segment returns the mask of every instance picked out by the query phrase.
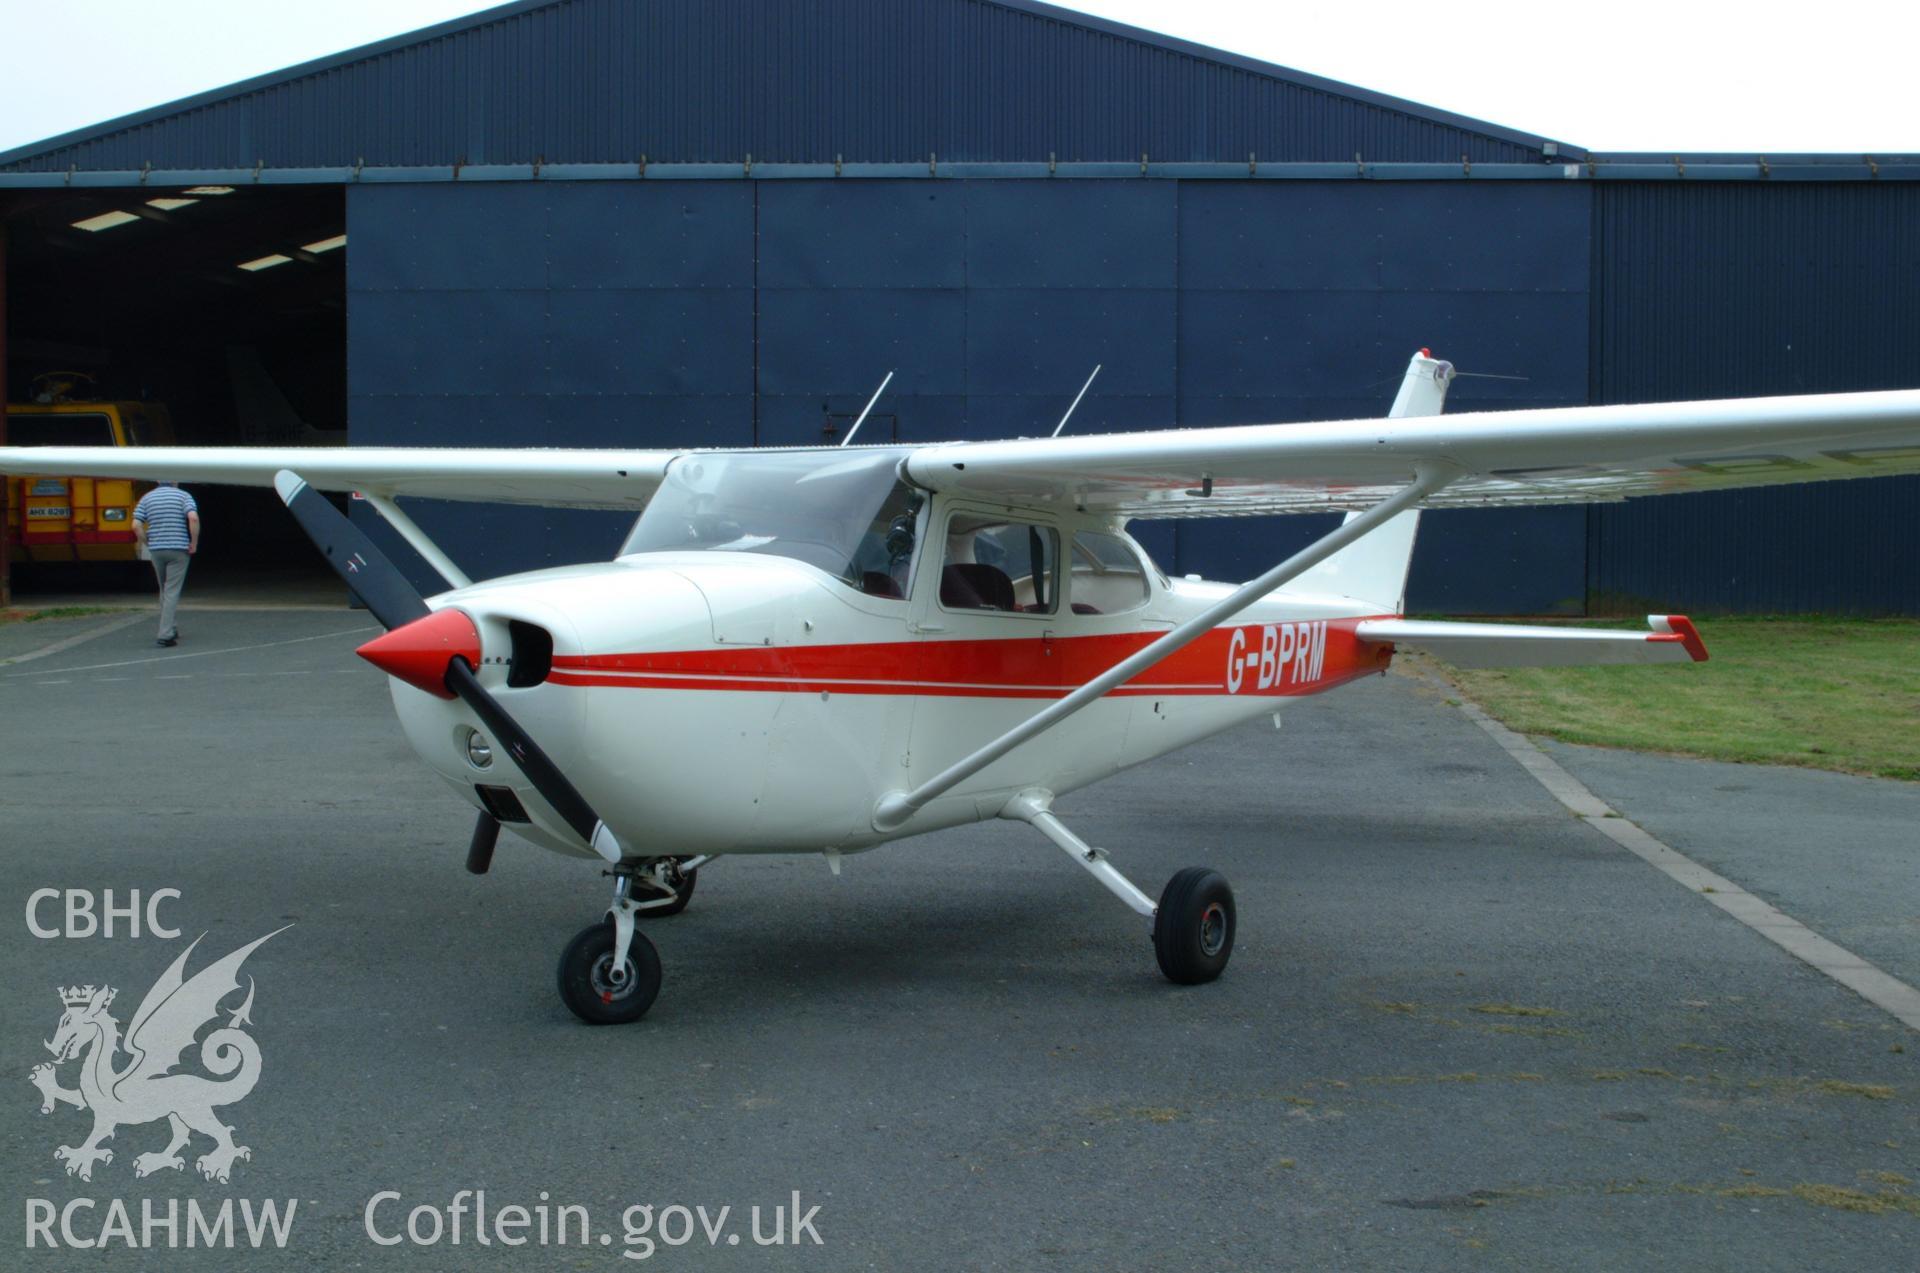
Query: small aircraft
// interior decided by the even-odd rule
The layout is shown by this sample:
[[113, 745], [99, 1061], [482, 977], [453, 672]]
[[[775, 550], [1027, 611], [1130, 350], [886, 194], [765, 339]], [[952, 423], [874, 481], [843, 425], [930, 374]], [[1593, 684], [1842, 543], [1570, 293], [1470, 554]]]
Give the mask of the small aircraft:
[[[615, 879], [608, 913], [569, 942], [558, 965], [561, 998], [588, 1023], [631, 1022], [646, 1013], [661, 987], [660, 958], [635, 921], [683, 911], [705, 864], [730, 853], [822, 853], [837, 873], [841, 856], [942, 828], [999, 817], [1030, 823], [1148, 923], [1159, 968], [1176, 983], [1210, 982], [1228, 965], [1236, 931], [1235, 894], [1217, 871], [1189, 866], [1150, 897], [1050, 811], [1054, 797], [1309, 696], [1385, 670], [1397, 649], [1423, 649], [1465, 666], [1687, 662], [1707, 653], [1685, 616], [1651, 616], [1644, 632], [1406, 620], [1405, 580], [1421, 508], [1561, 503], [1920, 471], [1920, 391], [1439, 415], [1454, 368], [1423, 350], [1412, 359], [1387, 419], [908, 446], [663, 451], [427, 449], [0, 449], [0, 470], [271, 486], [386, 631], [358, 652], [388, 674], [400, 725], [418, 755], [478, 812], [467, 868], [486, 872], [502, 825], [541, 848], [602, 862]], [[401, 496], [639, 511], [615, 560], [471, 581], [395, 502]], [[1242, 585], [1167, 578], [1124, 530], [1130, 519], [1336, 512], [1346, 519], [1307, 547]], [[320, 491], [358, 492], [450, 586], [427, 598]]]

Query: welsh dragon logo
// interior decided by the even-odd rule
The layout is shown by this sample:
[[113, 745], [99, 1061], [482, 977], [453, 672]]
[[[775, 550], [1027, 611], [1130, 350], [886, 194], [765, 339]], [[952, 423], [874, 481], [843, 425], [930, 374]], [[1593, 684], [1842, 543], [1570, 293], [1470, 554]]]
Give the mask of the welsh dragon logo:
[[[228, 1012], [227, 1022], [199, 1039], [201, 1065], [217, 1079], [175, 1070], [204, 1027], [221, 1016], [221, 1002], [240, 989], [237, 973], [247, 957], [284, 927], [245, 945], [187, 979], [183, 972], [200, 939], [196, 939], [155, 982], [132, 1017], [123, 1043], [117, 1021], [107, 1013], [117, 993], [113, 987], [78, 986], [60, 991], [65, 1010], [52, 1039], [44, 1044], [55, 1060], [34, 1066], [28, 1078], [42, 1094], [41, 1114], [50, 1114], [59, 1103], [93, 1111], [93, 1131], [80, 1146], [62, 1145], [53, 1152], [69, 1174], [90, 1181], [95, 1163], [112, 1163], [113, 1151], [102, 1146], [123, 1125], [168, 1120], [172, 1137], [164, 1149], [137, 1155], [133, 1166], [137, 1177], [186, 1166], [181, 1153], [196, 1132], [214, 1141], [213, 1148], [195, 1162], [201, 1176], [227, 1184], [234, 1161], [252, 1157], [248, 1147], [234, 1143], [233, 1132], [213, 1111], [240, 1102], [254, 1089], [261, 1071], [260, 1047], [241, 1027], [249, 1025], [255, 987], [249, 976], [243, 1003]], [[81, 1061], [77, 1090], [61, 1087], [55, 1067], [77, 1058]], [[116, 1069], [122, 1050], [131, 1058]]]

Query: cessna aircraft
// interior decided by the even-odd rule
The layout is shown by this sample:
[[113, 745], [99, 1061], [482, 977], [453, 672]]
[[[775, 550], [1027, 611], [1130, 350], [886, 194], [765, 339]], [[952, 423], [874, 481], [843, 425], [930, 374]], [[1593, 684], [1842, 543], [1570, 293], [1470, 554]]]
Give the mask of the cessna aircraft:
[[[1561, 503], [1920, 471], [1920, 390], [1438, 416], [1454, 369], [1423, 350], [1412, 359], [1388, 419], [913, 446], [662, 451], [386, 449], [0, 449], [0, 470], [271, 486], [387, 631], [358, 652], [388, 674], [400, 724], [420, 757], [478, 812], [467, 867], [486, 872], [502, 825], [540, 847], [604, 863], [615, 879], [609, 912], [567, 945], [558, 970], [563, 1001], [589, 1023], [633, 1022], [651, 1007], [662, 981], [658, 954], [635, 920], [682, 911], [704, 864], [729, 853], [824, 853], [829, 863], [893, 840], [992, 817], [1026, 821], [1148, 922], [1159, 967], [1175, 983], [1209, 982], [1228, 965], [1236, 929], [1235, 896], [1221, 874], [1195, 866], [1176, 872], [1155, 901], [1051, 813], [1053, 797], [1273, 710], [1283, 698], [1319, 693], [1385, 670], [1397, 649], [1422, 649], [1464, 665], [1689, 662], [1707, 654], [1686, 617], [1650, 616], [1648, 630], [1612, 631], [1405, 620], [1402, 597], [1420, 508]], [[399, 496], [637, 510], [638, 518], [615, 559], [472, 582], [395, 502]], [[1243, 585], [1166, 578], [1124, 530], [1131, 519], [1346, 511], [1342, 525]], [[450, 586], [427, 599], [320, 491], [358, 492]]]

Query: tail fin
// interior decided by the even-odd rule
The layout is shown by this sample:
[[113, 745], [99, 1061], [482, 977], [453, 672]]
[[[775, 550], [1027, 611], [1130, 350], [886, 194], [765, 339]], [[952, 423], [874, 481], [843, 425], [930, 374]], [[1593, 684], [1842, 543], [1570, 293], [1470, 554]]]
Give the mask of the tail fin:
[[[1354, 597], [1370, 603], [1381, 613], [1404, 614], [1405, 588], [1420, 515], [1416, 509], [1398, 515], [1291, 581], [1283, 591]], [[1440, 415], [1454, 370], [1452, 364], [1433, 358], [1426, 348], [1412, 357], [1389, 414], [1389, 419]], [[1348, 513], [1348, 521], [1358, 514]]]

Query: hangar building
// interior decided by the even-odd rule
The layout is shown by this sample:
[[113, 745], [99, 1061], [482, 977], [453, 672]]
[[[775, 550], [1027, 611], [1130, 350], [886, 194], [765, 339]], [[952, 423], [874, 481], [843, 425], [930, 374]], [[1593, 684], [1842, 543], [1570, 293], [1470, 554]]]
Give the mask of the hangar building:
[[[898, 372], [861, 440], [987, 439], [1048, 432], [1095, 363], [1105, 368], [1070, 426], [1085, 432], [1383, 414], [1410, 352], [1427, 345], [1465, 370], [1449, 406], [1478, 409], [1920, 386], [1920, 160], [1912, 156], [1603, 154], [1025, 0], [526, 0], [1, 154], [0, 346], [11, 401], [49, 369], [88, 371], [106, 395], [165, 400], [186, 442], [628, 446], [812, 444], [836, 440], [886, 371]], [[1454, 512], [1431, 516], [1414, 565], [1413, 609], [1473, 613], [1765, 610], [1920, 614], [1920, 478], [1892, 478], [1583, 508]], [[613, 514], [427, 505], [417, 519], [475, 574], [610, 554], [625, 527]], [[1169, 570], [1242, 578], [1319, 529], [1311, 519], [1155, 524], [1142, 536]], [[283, 518], [255, 493], [230, 497], [249, 544], [280, 550]]]

